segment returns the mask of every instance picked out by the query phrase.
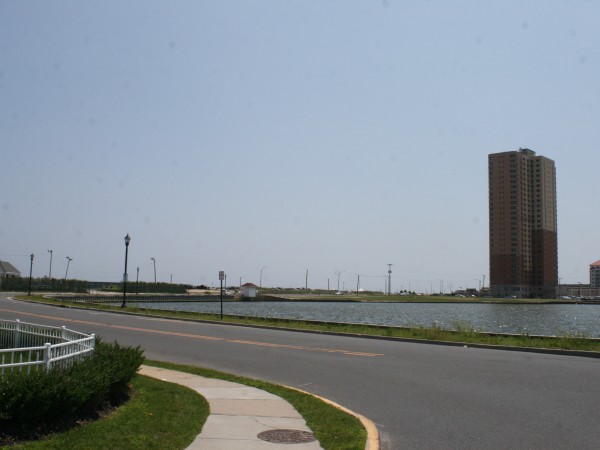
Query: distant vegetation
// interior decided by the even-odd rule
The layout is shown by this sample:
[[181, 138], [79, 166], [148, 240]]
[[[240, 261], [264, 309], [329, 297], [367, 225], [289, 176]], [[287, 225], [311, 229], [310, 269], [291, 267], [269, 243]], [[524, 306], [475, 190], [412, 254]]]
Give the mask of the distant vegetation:
[[[123, 292], [123, 282], [97, 282], [82, 280], [70, 279], [44, 278], [32, 278], [31, 283], [31, 288], [32, 292], [66, 292], [85, 293], [93, 290], [111, 292]], [[193, 286], [160, 282], [155, 283], [128, 281], [127, 288], [128, 293], [161, 293], [184, 294]], [[7, 291], [28, 292], [29, 286], [29, 278], [25, 277], [2, 277], [0, 280], [0, 291]]]

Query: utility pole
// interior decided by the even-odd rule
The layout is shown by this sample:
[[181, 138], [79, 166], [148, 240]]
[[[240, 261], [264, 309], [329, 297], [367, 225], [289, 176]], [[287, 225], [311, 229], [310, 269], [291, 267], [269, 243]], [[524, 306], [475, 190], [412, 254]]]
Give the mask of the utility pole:
[[262, 275], [263, 269], [265, 269], [268, 267], [264, 266], [260, 269], [260, 276], [259, 287], [262, 288]]
[[65, 274], [65, 283], [66, 283], [68, 272], [68, 270], [70, 262], [74, 259], [68, 256], [66, 257], [67, 261], [67, 266]]
[[48, 278], [51, 279], [52, 262], [53, 250], [48, 250], [48, 251], [50, 254], [50, 263], [49, 274]]
[[339, 271], [337, 274], [337, 292], [340, 292], [340, 288], [339, 290], [340, 284], [340, 278], [341, 274], [345, 271]]
[[394, 264], [388, 263], [388, 295], [391, 295], [391, 275], [392, 271], [391, 270], [391, 266]]
[[305, 290], [308, 290], [308, 269], [306, 270], [305, 283]]

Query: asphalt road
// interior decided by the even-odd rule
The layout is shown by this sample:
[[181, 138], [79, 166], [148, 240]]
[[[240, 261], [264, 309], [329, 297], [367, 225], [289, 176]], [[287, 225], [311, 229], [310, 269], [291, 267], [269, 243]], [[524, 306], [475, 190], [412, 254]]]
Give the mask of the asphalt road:
[[368, 417], [376, 423], [381, 435], [383, 449], [600, 449], [600, 359], [399, 342], [177, 321], [56, 307], [13, 301], [0, 294], [0, 318], [67, 327], [80, 331], [94, 333], [109, 341], [116, 340], [125, 345], [140, 345], [148, 358], [201, 366], [296, 387], [330, 399]]

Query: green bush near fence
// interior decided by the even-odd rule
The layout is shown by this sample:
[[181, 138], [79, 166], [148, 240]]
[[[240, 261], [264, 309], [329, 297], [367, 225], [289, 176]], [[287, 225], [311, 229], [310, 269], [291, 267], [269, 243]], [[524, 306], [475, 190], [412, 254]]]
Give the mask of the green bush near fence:
[[144, 360], [141, 348], [123, 347], [116, 343], [108, 343], [98, 342], [93, 355], [67, 367], [58, 367], [45, 371], [37, 370], [6, 373], [0, 379], [0, 435], [7, 434], [21, 438], [30, 438], [67, 427], [82, 416], [93, 417], [99, 411], [111, 405], [118, 404], [127, 398], [129, 384]]

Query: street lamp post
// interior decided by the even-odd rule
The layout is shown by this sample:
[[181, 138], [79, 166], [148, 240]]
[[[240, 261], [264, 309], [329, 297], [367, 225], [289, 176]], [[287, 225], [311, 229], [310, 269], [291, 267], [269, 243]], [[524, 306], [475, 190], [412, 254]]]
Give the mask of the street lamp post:
[[137, 267], [136, 284], [136, 295], [140, 294], [139, 293], [139, 267]]
[[34, 254], [32, 253], [30, 256], [30, 272], [29, 279], [28, 296], [32, 295], [31, 294], [32, 274], [32, 267], [34, 258]]
[[156, 285], [156, 265], [155, 258], [153, 257], [151, 258], [149, 258], [153, 261], [154, 271], [154, 282]]
[[74, 259], [68, 256], [66, 257], [67, 261], [67, 266], [65, 274], [65, 283], [66, 283], [68, 272], [70, 262]]
[[225, 272], [223, 271], [219, 271], [220, 289], [220, 318], [222, 321], [223, 317], [223, 283], [225, 276]]
[[343, 272], [344, 274], [344, 271], [339, 271], [337, 275], [337, 292], [340, 292], [340, 277]]
[[48, 250], [48, 251], [50, 254], [50, 262], [49, 273], [49, 277], [47, 278], [51, 279], [52, 262], [53, 250]]
[[259, 287], [262, 288], [262, 275], [263, 269], [265, 269], [268, 267], [264, 266], [263, 266], [260, 271], [260, 274]]
[[130, 243], [131, 237], [127, 234], [124, 239], [125, 245], [125, 261], [123, 279], [123, 298], [121, 307], [124, 308], [126, 305], [127, 277], [129, 276], [127, 275], [128, 253], [128, 248]]

